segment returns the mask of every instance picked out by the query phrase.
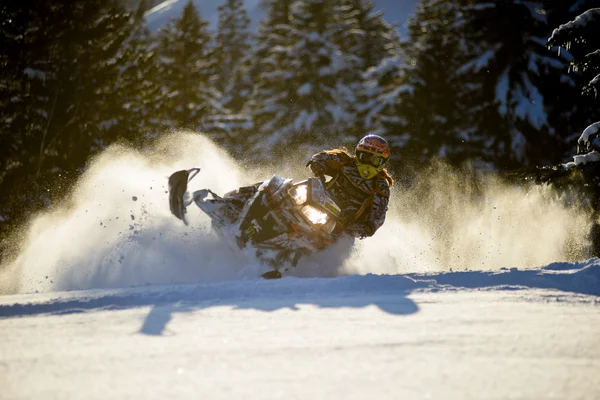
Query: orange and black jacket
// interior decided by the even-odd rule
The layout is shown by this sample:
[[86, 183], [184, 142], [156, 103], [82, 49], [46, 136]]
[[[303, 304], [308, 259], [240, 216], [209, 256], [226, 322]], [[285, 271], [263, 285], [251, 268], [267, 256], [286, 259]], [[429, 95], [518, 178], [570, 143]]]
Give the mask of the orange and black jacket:
[[360, 175], [353, 156], [341, 150], [331, 150], [316, 153], [307, 164], [315, 175], [327, 175], [333, 177], [326, 185], [329, 194], [342, 210], [342, 222], [346, 231], [356, 237], [365, 237], [372, 236], [384, 223], [388, 206], [391, 186], [394, 182], [385, 170], [371, 179], [363, 179]]

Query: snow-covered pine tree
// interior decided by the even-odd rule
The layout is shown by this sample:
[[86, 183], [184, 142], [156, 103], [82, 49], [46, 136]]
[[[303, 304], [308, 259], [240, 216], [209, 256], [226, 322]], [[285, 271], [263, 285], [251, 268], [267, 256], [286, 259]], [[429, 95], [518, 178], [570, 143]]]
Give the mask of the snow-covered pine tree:
[[[24, 7], [18, 7], [13, 3], [0, 3], [0, 47], [2, 51], [0, 55], [0, 188], [6, 176], [10, 174], [10, 170], [19, 166], [19, 160], [24, 135], [15, 134], [18, 132], [26, 132], [27, 120], [28, 113], [24, 112], [24, 108], [28, 103], [27, 99], [28, 93], [26, 86], [31, 74], [35, 78], [34, 70], [30, 69], [29, 75], [25, 72], [27, 58], [20, 58], [24, 51], [24, 42], [28, 16]], [[0, 216], [2, 211], [0, 207]]]
[[[550, 127], [561, 137], [562, 155], [561, 160], [570, 160], [575, 151], [577, 138], [583, 129], [598, 118], [597, 110], [588, 103], [594, 98], [581, 95], [581, 89], [590, 81], [585, 79], [585, 74], [575, 73], [570, 69], [570, 63], [573, 59], [573, 54], [565, 49], [558, 52], [558, 47], [553, 47], [547, 51], [553, 61], [559, 56], [553, 68], [541, 67], [544, 78], [544, 84], [541, 89], [544, 97]], [[555, 28], [575, 18], [586, 10], [586, 3], [590, 4], [595, 3], [600, 6], [600, 0], [584, 1], [573, 0], [561, 2], [544, 1], [544, 9], [548, 27], [547, 38]]]
[[90, 154], [100, 149], [102, 145], [101, 123], [109, 118], [103, 111], [102, 105], [112, 102], [117, 95], [111, 91], [119, 71], [116, 59], [119, 49], [128, 34], [129, 15], [116, 0], [76, 0], [68, 3], [35, 1], [33, 6], [28, 2], [6, 2], [2, 7], [4, 29], [9, 34], [4, 39], [13, 56], [2, 60], [3, 76], [9, 83], [6, 90], [11, 93], [10, 107], [0, 109], [2, 137], [11, 137], [7, 162], [3, 164], [2, 178], [0, 182], [0, 207], [5, 211], [0, 213], [15, 221], [28, 217], [27, 211], [49, 205], [54, 194], [60, 196], [62, 192], [49, 190], [59, 175], [63, 183], [69, 183], [85, 164]]
[[548, 28], [545, 8], [537, 1], [491, 0], [484, 3], [461, 0], [459, 4], [460, 8], [459, 30], [464, 38], [466, 59], [458, 71], [461, 82], [460, 101], [468, 105], [467, 113], [471, 127], [485, 146], [481, 154], [483, 160], [499, 168], [517, 168], [525, 165], [548, 164], [555, 163], [561, 159], [563, 138], [550, 124], [545, 96], [547, 92], [544, 81], [550, 76], [560, 74], [563, 63], [556, 55], [549, 53], [545, 47]]
[[37, 53], [39, 58], [34, 58], [35, 52], [31, 47], [32, 37], [31, 26], [36, 26], [28, 9], [24, 4], [16, 2], [0, 3], [0, 46], [1, 50], [0, 55], [0, 242], [18, 215], [14, 210], [21, 199], [25, 199], [25, 185], [22, 181], [22, 176], [28, 173], [26, 177], [27, 183], [32, 182], [35, 171], [31, 162], [35, 162], [36, 148], [30, 145], [24, 146], [31, 142], [31, 137], [40, 131], [45, 124], [46, 103], [42, 98], [47, 95], [44, 89], [45, 72], [38, 69], [43, 67], [47, 56], [47, 51]]
[[[336, 18], [332, 27], [334, 32], [333, 37], [343, 53], [355, 57], [356, 67], [351, 71], [354, 75], [347, 76], [356, 99], [350, 112], [355, 115], [354, 122], [348, 133], [354, 142], [368, 132], [379, 129], [373, 125], [373, 116], [376, 112], [374, 108], [382, 107], [380, 103], [386, 101], [384, 92], [393, 90], [387, 73], [393, 71], [381, 72], [386, 68], [400, 60], [400, 38], [396, 27], [387, 23], [383, 17], [383, 11], [376, 11], [374, 2], [370, 0], [342, 0], [337, 7]], [[381, 69], [367, 77], [362, 75], [366, 70], [384, 63]], [[377, 85], [385, 82], [391, 86], [387, 88], [378, 88]], [[374, 77], [377, 73], [382, 73], [387, 76]]]
[[274, 47], [285, 44], [287, 39], [286, 35], [289, 30], [289, 26], [291, 15], [291, 10], [292, 4], [297, 0], [265, 0], [263, 4], [267, 11], [265, 16], [259, 25], [256, 37], [256, 42], [252, 49], [250, 61], [254, 61], [251, 65], [251, 75], [255, 77], [261, 73], [263, 67], [268, 66], [268, 63], [262, 61], [271, 56]]
[[221, 101], [221, 94], [214, 86], [211, 78], [215, 75], [216, 60], [211, 42], [212, 37], [208, 29], [208, 22], [202, 20], [192, 1], [190, 0], [185, 7], [180, 18], [174, 20], [158, 32], [159, 52], [161, 59], [159, 81], [166, 97], [163, 103], [163, 110], [173, 127], [188, 128], [198, 130], [202, 130], [207, 119], [224, 111]]
[[[340, 6], [348, 8], [338, 15], [346, 16], [346, 21], [348, 21], [348, 17], [352, 17], [352, 23], [344, 27], [341, 23], [339, 29], [343, 35], [339, 40], [340, 46], [346, 54], [353, 54], [359, 58], [359, 69], [364, 72], [369, 68], [379, 65], [386, 58], [399, 56], [401, 46], [397, 27], [390, 24], [383, 18], [384, 12], [375, 10], [375, 3], [371, 0], [343, 0]], [[345, 30], [350, 32], [342, 32]]]
[[265, 68], [255, 68], [259, 73], [253, 91], [250, 112], [261, 136], [254, 138], [253, 144], [258, 148], [278, 146], [282, 151], [277, 156], [284, 157], [289, 149], [305, 146], [311, 150], [327, 145], [334, 145], [344, 140], [353, 119], [351, 107], [355, 100], [351, 82], [348, 77], [356, 76], [357, 57], [343, 54], [335, 39], [335, 22], [339, 18], [334, 14], [339, 11], [337, 2], [332, 0], [305, 0], [294, 3], [288, 24], [274, 25], [269, 43], [276, 45], [267, 49], [261, 41], [265, 37], [259, 33], [259, 51], [268, 51], [259, 64]]
[[549, 47], [557, 46], [561, 46], [572, 53], [574, 58], [571, 62], [571, 66], [574, 71], [580, 71], [588, 76], [589, 82], [583, 89], [586, 93], [593, 93], [596, 98], [600, 98], [598, 95], [600, 87], [600, 8], [592, 8], [579, 15], [573, 20], [561, 25], [553, 31], [548, 41]]
[[217, 87], [223, 94], [223, 102], [230, 110], [237, 112], [241, 109], [249, 93], [245, 77], [248, 73], [243, 67], [242, 61], [247, 56], [250, 44], [250, 34], [248, 29], [250, 21], [242, 0], [227, 0], [218, 7], [219, 15], [219, 20], [216, 38], [217, 80]]
[[530, 164], [556, 163], [561, 157], [564, 140], [555, 129], [556, 115], [548, 116], [548, 110], [556, 110], [547, 105], [546, 96], [551, 96], [551, 91], [545, 83], [546, 79], [560, 75], [565, 62], [545, 49], [545, 38], [549, 28], [545, 10], [539, 2], [491, 0], [482, 3], [471, 0], [423, 1], [409, 27], [410, 36], [405, 49], [407, 65], [406, 84], [414, 87], [411, 96], [401, 98], [401, 114], [405, 119], [411, 135], [406, 148], [410, 154], [419, 154], [422, 159], [440, 155], [458, 164], [467, 161], [494, 168], [514, 168]]
[[163, 119], [162, 95], [158, 81], [158, 72], [159, 62], [155, 43], [146, 26], [144, 13], [147, 8], [146, 0], [140, 0], [136, 12], [131, 18], [131, 33], [121, 49], [118, 59], [120, 74], [115, 82], [113, 91], [118, 94], [115, 103], [107, 105], [109, 109], [110, 119], [107, 123], [105, 137], [114, 139], [118, 138], [127, 140], [136, 141], [155, 135], [167, 126]]
[[105, 126], [114, 122], [106, 105], [118, 102], [118, 94], [113, 91], [114, 83], [118, 78], [120, 71], [118, 58], [123, 44], [131, 32], [131, 14], [122, 8], [120, 2], [113, 0], [94, 0], [90, 1], [79, 1], [75, 4], [64, 6], [63, 13], [57, 18], [63, 18], [68, 29], [74, 25], [77, 29], [71, 34], [77, 38], [61, 37], [64, 54], [59, 55], [65, 59], [58, 62], [65, 64], [57, 77], [57, 82], [68, 98], [65, 111], [65, 130], [60, 136], [68, 132], [70, 137], [64, 137], [63, 144], [57, 152], [64, 162], [65, 168], [76, 159], [78, 165], [84, 165], [88, 160], [89, 152], [94, 153], [102, 150], [113, 141], [116, 137], [104, 137]]
[[277, 98], [286, 99], [289, 88], [285, 85], [284, 75], [281, 68], [289, 40], [291, 7], [294, 0], [269, 0], [262, 3], [266, 10], [266, 14], [257, 29], [256, 40], [249, 55], [244, 62], [244, 67], [248, 72], [247, 76], [250, 82], [251, 91], [247, 102], [242, 111], [251, 116], [255, 129], [247, 131], [241, 145], [249, 149], [259, 144], [268, 133], [261, 129], [256, 128], [262, 126], [274, 116], [284, 114], [287, 108], [285, 102], [277, 101]]
[[457, 6], [451, 2], [432, 0], [424, 0], [417, 7], [416, 14], [409, 20], [408, 29], [409, 38], [405, 44], [403, 54], [406, 65], [400, 75], [402, 79], [395, 84], [397, 88], [387, 88], [388, 95], [383, 98], [389, 103], [384, 109], [387, 115], [386, 119], [394, 118], [393, 112], [398, 111], [397, 116], [384, 126], [391, 141], [404, 146], [397, 151], [403, 163], [413, 166], [422, 164], [434, 158], [444, 158], [459, 164], [466, 150], [464, 144], [476, 145], [465, 140], [464, 111], [456, 96], [459, 88], [455, 73], [460, 65], [461, 38], [452, 23], [457, 19]]
[[393, 149], [391, 157], [392, 165], [398, 166], [404, 162], [401, 149], [405, 147], [409, 138], [406, 119], [402, 117], [399, 109], [401, 96], [407, 96], [411, 94], [414, 87], [405, 83], [406, 79], [406, 70], [404, 60], [401, 56], [384, 58], [377, 66], [369, 68], [363, 75], [363, 85], [361, 91], [361, 100], [357, 109], [362, 132], [371, 133], [385, 137]]
[[21, 40], [22, 57], [14, 61], [20, 63], [19, 72], [25, 77], [23, 90], [24, 96], [22, 114], [30, 118], [24, 136], [23, 146], [31, 151], [37, 175], [46, 168], [62, 171], [83, 165], [91, 151], [97, 150], [100, 130], [98, 125], [107, 119], [98, 105], [108, 103], [117, 96], [111, 90], [119, 72], [115, 57], [128, 34], [129, 15], [120, 7], [117, 1], [103, 0], [75, 1], [69, 5], [58, 3], [40, 3], [38, 7], [24, 11], [28, 16], [25, 29], [29, 33]]

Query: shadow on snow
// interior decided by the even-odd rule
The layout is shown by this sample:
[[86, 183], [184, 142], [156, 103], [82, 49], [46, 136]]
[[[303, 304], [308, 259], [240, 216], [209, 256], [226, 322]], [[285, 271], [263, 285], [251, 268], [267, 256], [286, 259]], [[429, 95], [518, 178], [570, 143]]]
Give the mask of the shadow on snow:
[[[92, 311], [102, 311], [119, 310], [147, 306], [166, 306], [176, 312], [187, 312], [199, 309], [218, 306], [232, 306], [236, 309], [254, 309], [266, 312], [287, 309], [297, 310], [299, 304], [312, 304], [322, 308], [353, 307], [357, 308], [375, 305], [384, 311], [393, 314], [408, 314], [416, 312], [418, 308], [414, 302], [405, 297], [414, 289], [429, 287], [429, 283], [420, 283], [401, 275], [388, 276], [366, 275], [331, 278], [290, 278], [274, 281], [254, 279], [205, 284], [195, 284], [160, 286], [138, 287], [124, 289], [63, 292], [59, 297], [46, 302], [0, 305], [0, 318], [5, 318], [43, 314], [62, 315]], [[145, 322], [141, 332], [153, 334], [156, 330], [152, 321], [163, 321], [169, 318], [156, 311], [149, 314], [150, 321]]]
[[406, 296], [416, 290], [449, 290], [462, 288], [486, 290], [550, 289], [581, 294], [600, 296], [600, 260], [593, 259], [583, 263], [556, 263], [534, 270], [469, 271], [420, 274], [347, 276], [334, 278], [288, 278], [276, 281], [246, 280], [204, 284], [138, 287], [124, 289], [61, 293], [60, 297], [45, 302], [8, 304], [0, 305], [0, 318], [6, 318], [44, 314], [61, 315], [92, 311], [107, 311], [152, 306], [139, 332], [148, 335], [162, 335], [174, 313], [189, 312], [216, 306], [231, 306], [235, 309], [251, 309], [269, 312], [284, 309], [298, 310], [298, 305], [311, 304], [321, 308], [359, 308], [374, 305], [386, 313], [397, 315], [406, 315], [418, 312], [419, 306]]

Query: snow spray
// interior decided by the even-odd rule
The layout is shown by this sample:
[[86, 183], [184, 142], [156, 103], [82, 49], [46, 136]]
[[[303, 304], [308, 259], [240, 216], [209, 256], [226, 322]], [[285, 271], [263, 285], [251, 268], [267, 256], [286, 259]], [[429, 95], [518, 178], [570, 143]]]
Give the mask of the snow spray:
[[582, 206], [568, 205], [550, 186], [522, 185], [510, 184], [493, 175], [479, 176], [459, 173], [440, 163], [421, 173], [415, 180], [415, 184], [407, 189], [398, 188], [393, 189], [387, 221], [375, 236], [360, 243], [357, 255], [346, 263], [346, 273], [387, 273], [456, 271], [465, 270], [495, 270], [515, 268], [523, 269], [540, 267], [556, 261], [575, 261], [589, 258], [589, 233], [591, 226], [591, 216]]
[[181, 132], [165, 136], [151, 148], [141, 151], [119, 145], [112, 145], [93, 159], [70, 195], [63, 202], [33, 219], [22, 236], [18, 255], [11, 263], [0, 268], [0, 293], [47, 291], [116, 287], [227, 279], [238, 275], [241, 260], [211, 231], [209, 219], [198, 210], [190, 208], [190, 226], [186, 226], [170, 214], [168, 198], [168, 176], [177, 170], [200, 166], [203, 170], [190, 184], [191, 191], [205, 186], [223, 194], [245, 183], [239, 167], [226, 153], [200, 134]]
[[[200, 166], [203, 170], [190, 184], [189, 189], [210, 188], [218, 194], [271, 177], [274, 172], [297, 179], [309, 176], [303, 157], [297, 154], [275, 169], [248, 168], [232, 159], [228, 154], [201, 134], [185, 132], [166, 135], [150, 148], [142, 151], [119, 145], [111, 146], [93, 159], [70, 195], [60, 204], [34, 218], [20, 237], [17, 256], [9, 263], [0, 267], [0, 294], [198, 282], [256, 278], [260, 268], [256, 262], [229, 248], [211, 229], [209, 218], [193, 205], [188, 211], [189, 226], [185, 226], [169, 213], [167, 177], [176, 170]], [[359, 241], [342, 241], [310, 259], [302, 260], [292, 274], [300, 277], [357, 274], [391, 274], [458, 269], [526, 268], [582, 257], [589, 225], [587, 217], [579, 211], [565, 207], [546, 187], [525, 191], [490, 180], [483, 191], [472, 191], [467, 180], [442, 168], [422, 175], [413, 188], [393, 190], [386, 224], [373, 237]]]

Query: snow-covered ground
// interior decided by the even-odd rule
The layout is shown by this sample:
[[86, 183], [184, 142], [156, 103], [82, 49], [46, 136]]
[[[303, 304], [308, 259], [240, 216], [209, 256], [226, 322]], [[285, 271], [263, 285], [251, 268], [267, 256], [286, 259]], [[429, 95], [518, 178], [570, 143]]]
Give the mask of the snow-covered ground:
[[595, 399], [600, 397], [600, 338], [600, 263], [596, 260], [581, 264], [557, 264], [538, 271], [502, 271], [498, 273], [451, 273], [427, 275], [372, 275], [314, 279], [286, 278], [279, 281], [245, 280], [219, 283], [19, 295], [0, 297], [0, 379], [3, 399], [99, 399], [114, 398], [159, 399], [201, 398], [304, 399]]
[[[457, 177], [445, 174], [421, 177], [425, 186], [393, 192], [387, 222], [374, 237], [354, 244], [343, 243], [299, 265], [293, 275], [274, 281], [257, 280], [259, 265], [224, 246], [198, 210], [190, 210], [188, 228], [169, 215], [166, 182], [169, 172], [198, 165], [204, 169], [193, 182], [221, 193], [273, 173], [240, 165], [217, 146], [198, 134], [174, 133], [144, 152], [113, 145], [94, 160], [65, 203], [35, 218], [20, 237], [19, 256], [0, 270], [0, 399], [188, 398], [313, 399], [600, 399], [600, 260], [584, 258], [589, 215], [566, 207], [543, 188], [530, 191], [489, 182], [485, 193], [473, 197]], [[277, 172], [287, 177], [307, 176], [302, 157], [294, 155]]]

